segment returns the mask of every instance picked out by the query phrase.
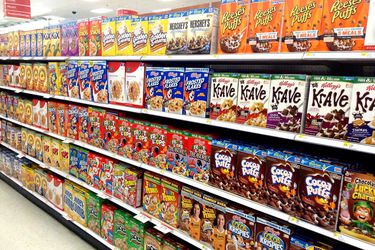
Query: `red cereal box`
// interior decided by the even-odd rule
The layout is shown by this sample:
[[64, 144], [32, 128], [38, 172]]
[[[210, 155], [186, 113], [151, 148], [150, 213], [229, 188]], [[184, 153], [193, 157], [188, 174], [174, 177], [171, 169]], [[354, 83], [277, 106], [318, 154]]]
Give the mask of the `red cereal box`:
[[87, 142], [88, 138], [88, 127], [89, 123], [88, 112], [88, 108], [86, 107], [79, 107], [79, 111], [78, 118], [79, 119], [78, 124], [79, 124], [78, 137], [79, 141], [83, 142]]
[[58, 123], [57, 116], [57, 103], [52, 101], [49, 101], [48, 104], [48, 119], [48, 127], [50, 132], [56, 134], [58, 134], [58, 130], [57, 121]]
[[68, 104], [62, 103], [57, 103], [57, 130], [58, 134], [62, 136], [66, 136], [67, 134], [68, 115]]
[[132, 159], [134, 144], [133, 129], [134, 131], [134, 120], [123, 117], [119, 117], [117, 127], [119, 135], [118, 155], [124, 156], [130, 159]]
[[89, 37], [90, 37], [89, 42], [89, 55], [92, 56], [101, 56], [102, 54], [102, 28], [102, 17], [97, 17], [93, 18], [90, 18], [90, 22], [89, 26], [90, 30]]
[[110, 195], [112, 195], [113, 185], [113, 179], [114, 161], [111, 159], [106, 157], [102, 157], [103, 160], [101, 166], [102, 167], [100, 173], [100, 189]]
[[101, 218], [101, 237], [109, 243], [113, 245], [114, 243], [114, 217], [114, 211], [117, 210], [114, 206], [108, 204], [104, 204], [102, 205]]
[[40, 127], [46, 130], [48, 130], [48, 103], [46, 101], [42, 100], [40, 102], [39, 112], [40, 120]]
[[165, 126], [157, 124], [151, 124], [149, 133], [150, 137], [150, 150], [149, 165], [163, 169], [167, 169], [166, 156], [167, 151], [168, 147], [167, 142], [168, 137], [167, 126]]
[[78, 106], [69, 104], [68, 107], [68, 116], [67, 137], [76, 140], [78, 139], [79, 123], [79, 117], [78, 119], [79, 113], [79, 107]]
[[103, 157], [97, 154], [90, 152], [89, 151], [88, 158], [88, 172], [87, 183], [93, 187], [99, 190], [100, 190], [101, 187], [100, 182], [100, 175], [102, 167], [102, 162], [104, 161]]
[[104, 140], [103, 122], [105, 114], [105, 110], [96, 108], [89, 107], [88, 110], [89, 125], [88, 138], [88, 143], [92, 145], [101, 148], [105, 147], [104, 146]]
[[189, 138], [188, 151], [188, 162], [186, 174], [189, 178], [206, 183], [207, 183], [209, 179], [210, 165], [211, 147], [212, 137], [198, 134], [192, 134]]
[[148, 164], [150, 152], [150, 124], [146, 122], [138, 121], [134, 121], [134, 131], [133, 129], [134, 144], [133, 159], [139, 162], [143, 163]]
[[116, 153], [118, 152], [118, 145], [119, 135], [117, 127], [118, 121], [118, 113], [116, 112], [106, 112], [104, 118], [103, 126], [104, 132], [104, 149]]

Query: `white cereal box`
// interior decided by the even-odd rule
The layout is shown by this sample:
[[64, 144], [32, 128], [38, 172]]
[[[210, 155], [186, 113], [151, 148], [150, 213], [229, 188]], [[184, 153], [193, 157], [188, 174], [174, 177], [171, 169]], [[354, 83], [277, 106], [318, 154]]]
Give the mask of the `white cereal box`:
[[128, 106], [143, 108], [145, 103], [145, 93], [144, 89], [145, 81], [145, 64], [140, 62], [126, 62], [125, 81], [126, 97], [125, 104]]
[[123, 62], [108, 62], [108, 76], [109, 98], [109, 103], [114, 104], [125, 104], [126, 97], [125, 86], [125, 63]]
[[175, 13], [169, 14], [169, 21], [167, 37], [167, 47], [166, 54], [186, 54], [187, 52], [187, 39], [188, 23], [189, 19], [188, 18], [188, 12], [177, 12]]

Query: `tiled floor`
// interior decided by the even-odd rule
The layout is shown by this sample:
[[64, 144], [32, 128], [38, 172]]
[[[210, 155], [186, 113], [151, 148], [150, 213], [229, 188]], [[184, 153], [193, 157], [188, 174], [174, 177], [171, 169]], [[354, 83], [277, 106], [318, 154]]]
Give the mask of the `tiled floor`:
[[0, 179], [0, 250], [30, 250], [34, 249], [43, 250], [79, 250], [94, 249], [91, 246], [65, 227], [52, 217], [24, 197]]

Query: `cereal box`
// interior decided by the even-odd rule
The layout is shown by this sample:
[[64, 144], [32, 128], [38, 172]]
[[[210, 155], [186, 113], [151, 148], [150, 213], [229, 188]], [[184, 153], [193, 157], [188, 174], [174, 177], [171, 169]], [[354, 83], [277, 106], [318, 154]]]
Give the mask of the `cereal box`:
[[69, 154], [70, 150], [69, 148], [69, 144], [65, 143], [60, 143], [59, 165], [61, 170], [68, 173], [69, 171]]
[[102, 54], [102, 17], [96, 17], [88, 19], [90, 23], [89, 26], [90, 31], [89, 34], [89, 55], [92, 56], [101, 56]]
[[112, 159], [106, 158], [102, 162], [102, 168], [100, 174], [100, 178], [101, 190], [106, 192], [107, 194], [112, 195], [113, 189], [113, 174], [114, 162]]
[[127, 240], [127, 245], [129, 249], [140, 250], [144, 249], [144, 235], [145, 227], [143, 223], [131, 217], [129, 217], [129, 219], [126, 224]]
[[187, 173], [188, 153], [188, 149], [190, 133], [183, 131], [173, 129], [169, 129], [167, 134], [168, 138], [167, 145], [167, 154], [166, 158], [167, 164], [167, 169], [177, 174], [185, 176]]
[[301, 127], [303, 123], [305, 107], [307, 100], [306, 101], [308, 84], [306, 75], [272, 75], [271, 80], [271, 86], [269, 106], [268, 108], [267, 121], [266, 127], [274, 129], [299, 133], [301, 131]]
[[350, 107], [353, 83], [356, 79], [353, 77], [317, 76], [311, 76], [310, 81], [310, 88], [306, 116], [305, 128], [304, 131], [306, 134], [345, 140], [347, 137], [348, 122], [350, 114]]
[[103, 56], [115, 56], [116, 54], [116, 17], [109, 17], [111, 18], [106, 18], [102, 20], [102, 31], [101, 29], [102, 35], [102, 47], [103, 51], [102, 52]]
[[253, 126], [266, 127], [267, 115], [267, 111], [269, 104], [270, 90], [271, 76], [267, 74], [241, 74], [240, 76], [238, 90], [237, 104], [239, 111], [238, 116], [236, 120], [237, 123], [249, 125]]
[[68, 116], [68, 104], [62, 103], [58, 103], [56, 104], [57, 114], [57, 128], [58, 134], [62, 136], [66, 136], [67, 134]]
[[107, 66], [107, 62], [105, 61], [91, 61], [91, 73], [90, 80], [92, 85], [91, 88], [92, 88], [93, 100], [94, 102], [103, 103], [108, 103], [109, 96], [108, 95], [108, 85]]
[[[28, 131], [27, 136], [27, 154], [32, 157], [35, 157], [35, 133], [31, 131]], [[9, 140], [8, 141], [9, 143]]]
[[114, 224], [114, 214], [115, 210], [118, 210], [113, 206], [105, 203], [102, 205], [101, 222], [101, 237], [109, 243], [113, 245], [114, 235], [113, 236]]
[[74, 188], [74, 196], [73, 205], [74, 203], [73, 216], [74, 220], [86, 227], [87, 227], [87, 208], [86, 204], [87, 200], [87, 195], [88, 191], [85, 189], [79, 186], [80, 187], [76, 186]]
[[159, 176], [147, 172], [144, 174], [143, 197], [143, 209], [152, 216], [159, 217], [160, 211], [161, 194], [162, 192], [161, 180]]
[[48, 68], [49, 94], [54, 95], [60, 95], [61, 84], [61, 79], [59, 67], [59, 63], [55, 62], [49, 62], [48, 64]]
[[118, 113], [116, 112], [110, 112], [110, 111], [105, 113], [103, 124], [104, 134], [104, 149], [109, 151], [111, 152], [118, 153], [119, 136], [117, 128], [118, 120]]
[[188, 53], [197, 54], [213, 54], [217, 53], [217, 45], [218, 37], [217, 39], [218, 30], [219, 14], [219, 10], [214, 8], [203, 8], [201, 9], [194, 9], [189, 11], [189, 26], [187, 34], [187, 43]]
[[[26, 64], [24, 63], [20, 63], [20, 70], [19, 83], [21, 87], [22, 88], [26, 88]], [[2, 66], [1, 69], [3, 69]], [[1, 75], [3, 75], [2, 73]]]
[[58, 105], [56, 102], [48, 101], [48, 104], [47, 115], [49, 119], [48, 120], [48, 127], [50, 132], [56, 134], [58, 134], [58, 121], [57, 117], [58, 117], [57, 113], [57, 109]]
[[67, 84], [67, 92], [69, 97], [76, 98], [80, 98], [80, 94], [78, 80], [78, 62], [76, 61], [68, 61], [67, 66], [67, 80], [66, 78]]
[[71, 146], [70, 148], [69, 161], [69, 174], [77, 178], [78, 178], [78, 167], [79, 161], [78, 154], [79, 148], [75, 146]]
[[185, 71], [184, 99], [184, 107], [183, 105], [184, 110], [183, 112], [187, 115], [203, 117], [207, 117], [209, 110], [209, 101], [210, 95], [209, 97], [210, 79], [210, 70], [207, 68], [186, 68]]
[[120, 16], [116, 17], [116, 55], [123, 56], [129, 55], [133, 55], [132, 36], [133, 36], [132, 31], [132, 16], [126, 15], [128, 16]]
[[247, 38], [248, 42], [245, 49], [247, 53], [259, 53], [280, 52], [280, 41], [282, 37], [282, 28], [284, 8], [284, 1], [253, 1], [250, 5], [250, 19], [248, 28], [247, 33]]
[[214, 198], [206, 194], [204, 194], [201, 203], [202, 208], [201, 213], [202, 211], [202, 216], [200, 226], [200, 240], [206, 244], [204, 245], [211, 245], [212, 247], [212, 243], [213, 237], [210, 236], [213, 235], [214, 224], [217, 218], [216, 218], [219, 214], [214, 207], [216, 202]]
[[124, 165], [119, 163], [115, 163], [114, 165], [113, 174], [113, 196], [123, 201], [125, 201], [125, 194], [126, 190], [125, 183], [125, 171], [127, 167]]
[[212, 138], [209, 136], [197, 134], [192, 134], [189, 138], [188, 147], [188, 162], [186, 172], [186, 176], [195, 180], [207, 183], [209, 179], [210, 167], [211, 144]]
[[375, 208], [374, 195], [371, 191], [375, 182], [375, 179], [373, 175], [348, 171], [345, 175], [345, 179], [341, 198], [340, 221], [339, 229], [341, 233], [369, 242], [374, 243], [375, 233], [372, 227], [375, 219], [373, 212]]
[[126, 62], [126, 69], [125, 78], [126, 82], [125, 87], [127, 95], [126, 96], [126, 105], [136, 107], [143, 108], [145, 104], [145, 96], [144, 92], [145, 84], [145, 64], [140, 62]]
[[165, 75], [164, 68], [158, 67], [147, 67], [146, 70], [146, 107], [149, 109], [159, 111], [163, 111], [164, 89]]
[[209, 181], [212, 186], [215, 186], [227, 191], [234, 192], [237, 186], [236, 179], [236, 174], [237, 154], [238, 146], [232, 143], [222, 140], [218, 140], [214, 139], [212, 142], [212, 147], [210, 175]]
[[79, 22], [77, 23], [78, 27], [78, 42], [79, 52], [79, 56], [89, 56], [89, 50], [90, 30], [90, 23], [88, 19], [82, 19], [77, 21]]
[[313, 1], [303, 0], [305, 1], [285, 1], [285, 6], [283, 32], [284, 37], [281, 50], [284, 52], [292, 52], [315, 51], [321, 50], [321, 38], [323, 34], [323, 30], [321, 28], [321, 22], [323, 15], [323, 0]]
[[25, 63], [26, 80], [26, 89], [31, 90], [33, 90], [33, 67], [31, 63], [27, 63], [26, 65]]
[[186, 54], [187, 52], [187, 36], [189, 24], [189, 16], [188, 18], [189, 13], [187, 11], [185, 12], [177, 12], [169, 14], [169, 20], [167, 38], [167, 45], [166, 54]]
[[162, 188], [161, 197], [161, 201], [159, 218], [163, 221], [170, 225], [176, 228], [179, 220], [179, 206], [181, 197], [180, 196], [181, 187], [179, 183], [165, 178], [163, 178], [161, 184]]
[[133, 34], [132, 38], [133, 54], [136, 55], [148, 55], [149, 53], [149, 29], [148, 18], [149, 17], [146, 16], [142, 17], [137, 17], [132, 19], [132, 34]]
[[39, 29], [36, 31], [37, 41], [37, 56], [44, 56], [43, 52], [44, 44], [44, 39], [43, 30]]
[[88, 150], [80, 148], [78, 150], [78, 178], [83, 181], [87, 183], [88, 167]]
[[215, 73], [212, 77], [211, 85], [210, 104], [210, 118], [221, 121], [235, 122], [237, 115], [237, 103], [239, 75], [234, 73]]
[[108, 83], [109, 99], [109, 103], [112, 104], [120, 104], [120, 105], [124, 104], [126, 99], [125, 80], [125, 63], [121, 62], [108, 62]]
[[[40, 127], [40, 116], [39, 112], [40, 106], [40, 100], [34, 99], [32, 101], [33, 106], [32, 110], [33, 116], [33, 126], [38, 127]], [[11, 115], [10, 115], [11, 117], [13, 116]]]
[[101, 217], [103, 200], [96, 195], [95, 193], [89, 192], [88, 192], [86, 201], [87, 219], [87, 224], [88, 228], [95, 232], [95, 233], [99, 235], [100, 234], [101, 222]]
[[42, 140], [42, 136], [39, 134], [35, 133], [35, 138], [34, 136], [35, 143], [34, 141], [35, 145], [35, 158], [40, 161], [43, 161], [43, 157]]
[[43, 162], [48, 165], [50, 165], [52, 161], [51, 156], [52, 158], [52, 155], [51, 140], [49, 136], [43, 136], [42, 139], [43, 157]]
[[89, 107], [88, 110], [88, 116], [89, 120], [88, 129], [89, 127], [88, 136], [88, 143], [96, 147], [103, 148], [104, 146], [104, 133], [102, 125], [103, 125], [104, 118], [105, 114], [105, 110], [96, 108]]
[[149, 165], [162, 169], [167, 169], [167, 167], [166, 156], [168, 147], [167, 143], [168, 141], [168, 137], [167, 126], [164, 126], [156, 124], [150, 124], [149, 131], [150, 144], [150, 148]]
[[47, 193], [46, 198], [53, 204], [58, 208], [63, 211], [63, 187], [64, 179], [62, 179], [52, 174], [48, 174], [47, 179]]
[[168, 17], [167, 13], [164, 15], [159, 15], [149, 16], [148, 20], [149, 26], [149, 54], [154, 55], [165, 55], [166, 51], [167, 43], [168, 18]]
[[126, 249], [127, 245], [126, 238], [127, 240], [126, 224], [129, 219], [128, 217], [132, 216], [131, 215], [124, 211], [120, 210], [115, 210], [114, 213], [114, 245], [120, 249]]
[[[61, 56], [60, 45], [61, 30], [60, 25], [55, 25], [57, 26], [51, 26], [49, 30], [50, 32], [50, 38], [49, 47], [48, 46], [47, 50], [48, 53], [44, 55], [47, 56]], [[49, 48], [49, 51], [48, 49]]]
[[150, 228], [146, 229], [144, 237], [144, 243], [145, 249], [150, 249], [161, 250], [164, 240], [163, 241], [164, 236], [162, 233], [153, 228]]
[[31, 90], [34, 90], [39, 92], [40, 91], [39, 84], [39, 63], [34, 63], [32, 67], [32, 82], [33, 82], [31, 86], [29, 87], [32, 87], [27, 89]]
[[265, 249], [269, 248], [284, 249], [289, 249], [290, 240], [290, 236], [292, 233], [291, 229], [285, 225], [281, 223], [274, 221], [257, 217], [256, 222], [255, 248]]
[[72, 183], [68, 180], [64, 182], [63, 187], [63, 202], [64, 212], [68, 214], [70, 218], [73, 218], [74, 202], [74, 188], [73, 183]]
[[218, 54], [229, 53], [244, 53], [245, 51], [247, 32], [250, 5], [248, 0], [222, 0], [220, 8], [220, 18], [218, 36]]
[[30, 31], [31, 47], [31, 52], [30, 56], [36, 56], [37, 52], [37, 41], [36, 30], [32, 30], [33, 31]]
[[78, 40], [78, 26], [76, 21], [72, 22], [71, 22], [68, 28], [69, 28], [68, 36], [69, 44], [69, 50], [68, 52], [69, 56], [77, 56], [79, 55]]
[[[179, 218], [179, 223], [178, 228], [183, 231], [187, 233], [189, 233], [190, 227], [191, 213], [193, 208], [194, 200], [194, 191], [190, 188], [184, 185], [181, 189], [181, 202]], [[198, 220], [200, 220], [199, 215], [198, 216]], [[198, 203], [196, 206], [199, 207]], [[199, 241], [199, 236], [198, 239]]]
[[88, 61], [78, 61], [78, 84], [80, 89], [80, 93], [81, 99], [91, 101], [93, 100], [92, 90], [92, 86], [90, 78], [91, 70], [91, 63]]
[[358, 77], [353, 85], [353, 92], [351, 100], [349, 120], [348, 131], [348, 138], [350, 141], [373, 145], [375, 144], [375, 112], [374, 108], [375, 90], [375, 78], [370, 78]]
[[88, 169], [87, 173], [88, 173], [87, 179], [87, 183], [93, 187], [99, 190], [100, 190], [100, 174], [102, 167], [102, 162], [104, 161], [103, 157], [91, 152], [89, 152], [88, 157]]
[[68, 116], [67, 123], [68, 121], [67, 130], [67, 137], [76, 140], [78, 139], [79, 123], [79, 111], [80, 107], [75, 105], [69, 104], [68, 107]]
[[78, 120], [79, 118], [78, 125], [79, 123], [78, 140], [82, 142], [87, 142], [88, 138], [88, 127], [89, 123], [88, 114], [88, 108], [86, 107], [80, 106], [79, 109]]
[[136, 160], [136, 161], [148, 164], [150, 155], [150, 130], [149, 123], [145, 122], [137, 121], [133, 121], [134, 127], [133, 131], [134, 143], [134, 149], [132, 159]]
[[60, 161], [60, 141], [56, 139], [52, 139], [51, 137], [51, 142], [50, 146], [51, 150], [51, 166], [58, 169], [60, 168], [59, 159]]
[[322, 29], [324, 32], [323, 42], [325, 45], [323, 50], [334, 51], [344, 51], [365, 50], [364, 41], [369, 9], [369, 1], [353, 1], [349, 2], [341, 0], [328, 0], [324, 2], [322, 25]]
[[133, 152], [134, 146], [135, 148], [133, 133], [134, 126], [133, 124], [133, 120], [122, 117], [119, 117], [117, 126], [119, 135], [119, 139], [118, 154], [122, 156], [124, 156], [129, 159], [132, 159]]
[[61, 56], [69, 56], [69, 34], [70, 30], [69, 29], [69, 24], [67, 23], [65, 23], [61, 25]]
[[68, 77], [68, 70], [67, 63], [65, 62], [59, 62], [60, 80], [61, 83], [60, 88], [58, 91], [58, 95], [64, 96], [68, 96], [68, 84], [69, 82], [67, 81]]
[[185, 83], [184, 74], [184, 68], [164, 68], [165, 73], [164, 90], [163, 88], [164, 94], [163, 108], [165, 112], [181, 114], [183, 113], [184, 93], [184, 81]]
[[134, 168], [129, 167], [125, 169], [125, 202], [130, 205], [134, 207], [138, 207], [142, 205], [142, 189], [143, 177], [143, 173], [141, 170]]

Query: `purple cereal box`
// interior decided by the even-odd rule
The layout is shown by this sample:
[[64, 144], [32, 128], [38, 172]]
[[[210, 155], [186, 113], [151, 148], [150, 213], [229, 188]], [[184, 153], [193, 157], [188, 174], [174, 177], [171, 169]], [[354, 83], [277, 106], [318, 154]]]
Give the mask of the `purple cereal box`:
[[163, 89], [165, 78], [165, 76], [163, 68], [159, 67], [147, 67], [146, 70], [146, 105], [147, 109], [155, 110], [159, 111], [163, 111], [163, 97], [164, 99], [163, 93]]
[[92, 67], [91, 72], [91, 76], [90, 78], [92, 86], [93, 98], [94, 102], [103, 103], [108, 103], [109, 99], [108, 91], [107, 62], [105, 61], [92, 61], [90, 62]]
[[78, 61], [78, 82], [80, 90], [80, 95], [82, 100], [92, 101], [93, 99], [92, 91], [92, 87], [90, 79], [91, 67], [91, 63], [88, 61]]
[[184, 68], [164, 68], [165, 73], [164, 90], [164, 97], [163, 106], [165, 112], [181, 114], [183, 113], [184, 93], [184, 80], [185, 82], [184, 73]]
[[208, 117], [209, 113], [209, 107], [210, 97], [209, 93], [210, 79], [210, 72], [209, 68], [186, 68], [185, 71], [184, 101], [184, 112], [186, 115], [202, 117]]
[[69, 23], [66, 23], [61, 25], [61, 55], [64, 56], [69, 56], [69, 31], [70, 33], [69, 27]]
[[68, 52], [69, 56], [77, 56], [79, 55], [78, 46], [78, 27], [77, 22], [71, 22], [69, 28], [69, 38], [68, 36], [69, 44], [69, 48]]
[[80, 98], [79, 86], [78, 81], [78, 62], [76, 61], [68, 61], [67, 66], [67, 70], [68, 96], [74, 98]]

